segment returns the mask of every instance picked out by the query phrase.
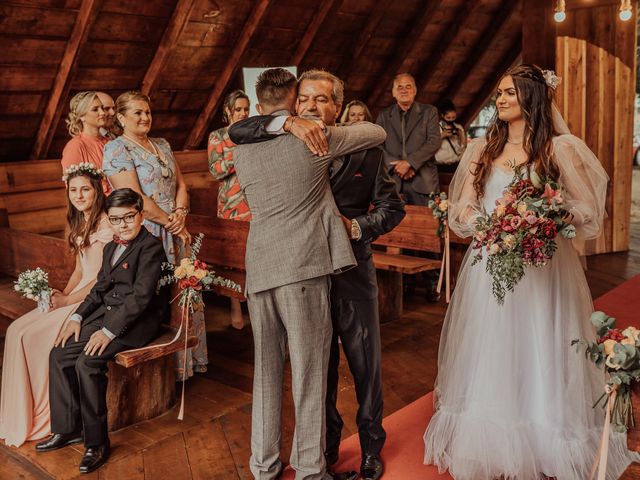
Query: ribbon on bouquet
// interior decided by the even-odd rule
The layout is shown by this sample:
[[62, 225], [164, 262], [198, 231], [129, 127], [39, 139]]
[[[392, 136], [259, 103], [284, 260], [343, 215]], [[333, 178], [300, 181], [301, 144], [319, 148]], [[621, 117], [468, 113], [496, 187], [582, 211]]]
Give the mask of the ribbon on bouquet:
[[445, 287], [446, 303], [450, 303], [450, 237], [448, 223], [446, 219], [444, 222], [444, 249], [440, 272], [436, 292], [439, 294], [442, 288], [443, 280], [446, 276]]
[[[184, 416], [184, 403], [185, 394], [186, 370], [188, 343], [189, 321], [189, 307], [193, 293], [192, 289], [189, 289], [186, 300], [182, 307], [180, 324], [174, 337], [170, 341], [160, 344], [149, 345], [135, 349], [128, 350], [128, 352], [139, 352], [154, 348], [168, 346], [176, 342], [181, 336], [184, 328], [183, 376], [181, 398], [178, 416], [178, 420], [183, 420]], [[172, 299], [169, 303], [173, 303], [182, 293], [181, 291], [177, 296]]]
[[589, 476], [589, 480], [594, 480], [597, 468], [597, 480], [605, 480], [606, 476], [608, 456], [611, 417], [617, 394], [617, 385], [611, 386], [606, 384], [605, 391], [608, 396], [607, 404], [606, 408], [605, 421], [599, 446], [597, 450], [593, 465]]

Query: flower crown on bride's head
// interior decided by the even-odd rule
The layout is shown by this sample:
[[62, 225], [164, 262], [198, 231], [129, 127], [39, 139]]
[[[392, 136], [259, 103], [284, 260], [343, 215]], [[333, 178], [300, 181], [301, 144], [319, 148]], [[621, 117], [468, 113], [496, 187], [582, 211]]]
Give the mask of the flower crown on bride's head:
[[62, 179], [65, 183], [71, 178], [80, 175], [87, 175], [98, 179], [102, 179], [104, 174], [103, 170], [97, 168], [92, 164], [88, 162], [81, 162], [81, 163], [72, 165], [64, 170]]
[[542, 72], [546, 85], [555, 91], [557, 87], [561, 82], [562, 78], [556, 75], [556, 73], [552, 70], [542, 70]]

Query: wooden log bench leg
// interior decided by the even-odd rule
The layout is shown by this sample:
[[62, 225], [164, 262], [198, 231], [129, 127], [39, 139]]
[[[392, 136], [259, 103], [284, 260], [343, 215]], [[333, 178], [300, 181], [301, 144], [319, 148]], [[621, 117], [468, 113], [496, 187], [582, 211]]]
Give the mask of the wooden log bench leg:
[[381, 323], [386, 323], [401, 317], [403, 309], [403, 284], [402, 273], [393, 271], [383, 270], [377, 270], [377, 278], [379, 290], [378, 301], [380, 320]]
[[172, 354], [161, 357], [127, 368], [119, 365], [113, 361], [109, 362], [107, 400], [109, 430], [111, 431], [155, 417], [165, 412], [174, 406], [176, 402], [175, 356]]

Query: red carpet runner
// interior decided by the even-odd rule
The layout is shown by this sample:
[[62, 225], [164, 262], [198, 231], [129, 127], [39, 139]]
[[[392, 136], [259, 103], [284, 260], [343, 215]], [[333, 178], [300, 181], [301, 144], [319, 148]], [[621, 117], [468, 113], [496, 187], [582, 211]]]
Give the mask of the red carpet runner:
[[[383, 419], [383, 424], [387, 433], [387, 440], [382, 455], [385, 465], [384, 480], [442, 480], [453, 478], [446, 474], [439, 475], [435, 467], [422, 465], [424, 451], [423, 434], [433, 413], [432, 392]], [[596, 310], [601, 310], [617, 319], [617, 326], [623, 328], [630, 325], [640, 326], [640, 274], [620, 285], [597, 299], [594, 303]], [[342, 441], [340, 451], [340, 461], [336, 466], [336, 471], [359, 470], [360, 460], [359, 440], [356, 434]], [[283, 480], [293, 480], [295, 474], [289, 466], [283, 476]]]

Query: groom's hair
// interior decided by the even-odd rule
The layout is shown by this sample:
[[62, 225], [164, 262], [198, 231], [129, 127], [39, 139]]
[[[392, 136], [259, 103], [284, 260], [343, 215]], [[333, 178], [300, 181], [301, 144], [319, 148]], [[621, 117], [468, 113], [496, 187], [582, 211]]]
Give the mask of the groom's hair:
[[133, 189], [127, 188], [121, 188], [113, 191], [107, 198], [105, 202], [105, 212], [108, 212], [109, 209], [113, 207], [133, 207], [139, 212], [141, 212], [143, 208], [143, 200], [141, 195]]
[[286, 101], [295, 91], [297, 84], [296, 77], [290, 72], [283, 68], [272, 68], [262, 72], [258, 77], [256, 84], [256, 93], [258, 100], [261, 105], [268, 105], [270, 106], [279, 105]]

